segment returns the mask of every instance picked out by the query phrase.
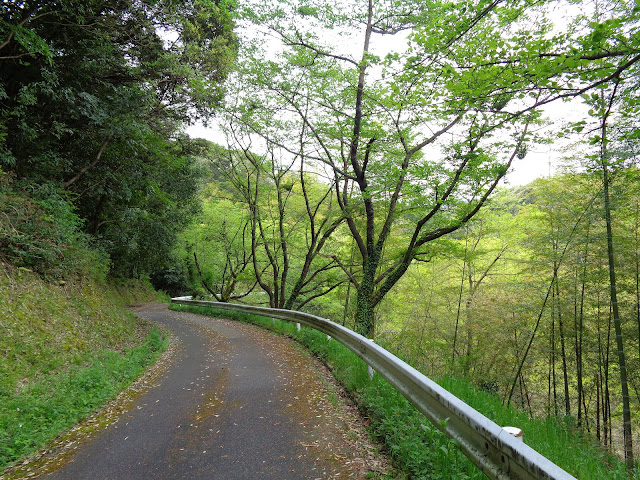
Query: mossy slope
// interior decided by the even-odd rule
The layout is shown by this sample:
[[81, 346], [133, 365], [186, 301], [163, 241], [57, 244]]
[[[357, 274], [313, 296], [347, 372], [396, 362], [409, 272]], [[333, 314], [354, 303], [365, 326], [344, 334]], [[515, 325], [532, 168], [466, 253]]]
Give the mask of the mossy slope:
[[163, 334], [141, 321], [127, 309], [127, 305], [157, 300], [157, 294], [149, 287], [139, 282], [109, 283], [86, 279], [66, 282], [48, 282], [24, 269], [14, 270], [0, 264], [0, 473], [13, 462], [43, 445], [108, 401], [139, 376], [167, 345]]

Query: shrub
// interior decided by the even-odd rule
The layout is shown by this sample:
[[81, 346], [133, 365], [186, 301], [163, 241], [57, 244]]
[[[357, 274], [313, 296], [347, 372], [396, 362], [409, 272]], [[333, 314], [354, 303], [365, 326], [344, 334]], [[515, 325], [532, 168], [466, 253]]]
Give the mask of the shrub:
[[89, 238], [81, 232], [82, 221], [75, 213], [72, 205], [56, 187], [50, 184], [23, 186], [13, 175], [0, 171], [0, 259], [14, 266], [27, 268], [47, 277], [64, 278], [74, 275], [91, 275], [101, 277], [106, 275], [108, 262], [105, 253], [89, 247]]
[[175, 264], [162, 270], [157, 271], [152, 274], [150, 278], [152, 284], [155, 289], [163, 291], [172, 297], [189, 294], [192, 290], [186, 268], [181, 264], [176, 261]]

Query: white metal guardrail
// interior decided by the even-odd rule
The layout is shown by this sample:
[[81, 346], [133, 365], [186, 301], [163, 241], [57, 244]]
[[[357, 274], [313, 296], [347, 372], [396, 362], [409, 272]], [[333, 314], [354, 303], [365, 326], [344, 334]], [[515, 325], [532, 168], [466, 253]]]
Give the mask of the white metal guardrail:
[[475, 465], [491, 479], [550, 479], [567, 480], [575, 478], [522, 442], [418, 371], [389, 352], [366, 338], [338, 324], [316, 316], [296, 311], [205, 301], [193, 300], [189, 297], [172, 298], [172, 303], [203, 306], [254, 314], [301, 324], [323, 332], [340, 342], [356, 354], [388, 381], [439, 429], [459, 443], [462, 451]]

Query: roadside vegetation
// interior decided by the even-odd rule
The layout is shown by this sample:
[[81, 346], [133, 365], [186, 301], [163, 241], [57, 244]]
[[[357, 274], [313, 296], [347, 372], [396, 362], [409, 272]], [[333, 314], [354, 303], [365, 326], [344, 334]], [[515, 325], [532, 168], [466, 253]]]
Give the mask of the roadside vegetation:
[[[360, 408], [362, 415], [369, 419], [371, 432], [386, 448], [397, 467], [410, 479], [479, 479], [486, 478], [460, 451], [455, 444], [437, 429], [385, 380], [376, 374], [370, 381], [366, 364], [354, 354], [335, 340], [329, 341], [324, 334], [303, 326], [299, 332], [294, 324], [275, 319], [208, 307], [172, 304], [170, 308], [177, 311], [186, 311], [251, 323], [288, 336], [298, 341], [324, 362]], [[526, 443], [580, 480], [629, 479], [624, 462], [601, 447], [591, 439], [582, 436], [572, 422], [554, 418], [530, 418], [526, 412], [514, 407], [504, 408], [499, 397], [483, 391], [467, 380], [446, 376], [432, 379], [499, 425], [515, 425], [523, 429]]]
[[[209, 168], [208, 185], [199, 192], [203, 208], [182, 235], [176, 253], [188, 268], [192, 293], [276, 308], [291, 308], [331, 318], [385, 345], [430, 376], [451, 375], [499, 397], [506, 410], [515, 404], [534, 418], [551, 418], [571, 425], [611, 453], [623, 457], [632, 475], [640, 441], [636, 420], [640, 414], [640, 153], [638, 104], [640, 10], [635, 2], [582, 2], [573, 10], [564, 2], [428, 2], [407, 0], [391, 4], [372, 0], [356, 1], [346, 9], [341, 2], [282, 1], [277, 4], [241, 4], [237, 12], [243, 21], [238, 66], [228, 80], [227, 98], [219, 120], [227, 145], [210, 145], [203, 153]], [[524, 164], [547, 163], [555, 155], [555, 175], [513, 189], [503, 183], [510, 171]], [[549, 104], [572, 113], [545, 119]]]
[[150, 287], [134, 281], [122, 283], [106, 282], [85, 278], [82, 282], [52, 283], [26, 271], [0, 266], [0, 412], [0, 474], [13, 463], [47, 445], [59, 435], [99, 409], [134, 381], [157, 359], [168, 343], [166, 334], [139, 320], [126, 306], [131, 304], [157, 300], [158, 296]]
[[184, 269], [172, 254], [179, 233], [192, 219], [199, 207], [196, 194], [204, 171], [199, 162], [201, 144], [182, 133], [185, 126], [198, 118], [207, 118], [222, 102], [222, 84], [235, 59], [236, 45], [229, 5], [209, 2], [100, 1], [30, 2], [8, 0], [0, 8], [0, 472], [41, 447], [116, 396], [142, 373], [167, 346], [166, 335], [141, 322], [126, 306], [159, 299], [154, 287], [175, 293], [186, 286]]
[[[486, 408], [499, 418], [517, 407], [536, 423], [526, 437], [536, 443], [536, 431], [582, 438], [602, 446], [575, 461], [588, 466], [594, 458], [615, 466], [606, 475], [622, 475], [612, 454], [625, 459], [627, 475], [634, 475], [640, 439], [636, 420], [640, 414], [640, 97], [640, 7], [631, 0], [567, 2], [563, 0], [470, 2], [356, 0], [352, 2], [292, 0], [272, 2], [194, 0], [189, 2], [74, 0], [62, 2], [3, 1], [0, 23], [0, 342], [0, 400], [25, 401], [38, 385], [64, 384], [92, 363], [86, 352], [130, 351], [148, 335], [121, 306], [139, 300], [122, 293], [132, 279], [173, 295], [189, 294], [308, 312], [331, 318], [381, 343], [433, 378], [445, 375], [453, 390], [470, 391], [470, 404], [487, 394]], [[525, 162], [547, 162], [546, 150], [564, 158], [556, 174], [517, 188], [503, 187], [509, 172]], [[186, 135], [187, 126], [215, 118], [227, 144], [221, 145]], [[403, 410], [381, 385], [366, 412], [372, 419]], [[407, 418], [403, 427], [393, 421], [388, 428], [400, 440], [430, 429]], [[565, 110], [568, 101], [579, 108], [559, 121], [544, 118], [549, 104]], [[411, 452], [405, 454], [407, 472], [432, 475]], [[1, 454], [14, 459], [34, 446], [22, 439]], [[444, 455], [453, 448], [445, 441], [435, 448]]]

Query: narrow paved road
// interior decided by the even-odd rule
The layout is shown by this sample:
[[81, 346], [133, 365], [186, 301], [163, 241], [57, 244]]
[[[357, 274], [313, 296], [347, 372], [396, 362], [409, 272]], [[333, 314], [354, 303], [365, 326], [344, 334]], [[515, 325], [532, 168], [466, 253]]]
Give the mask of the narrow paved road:
[[364, 458], [359, 452], [343, 410], [336, 407], [325, 387], [321, 372], [310, 356], [289, 340], [246, 324], [169, 311], [163, 304], [139, 308], [138, 314], [170, 329], [175, 346], [168, 365], [152, 387], [135, 400], [132, 407], [115, 423], [86, 441], [54, 471], [49, 471], [40, 477], [58, 480], [145, 479], [176, 479], [265, 480], [339, 478], [363, 478], [368, 469]]

